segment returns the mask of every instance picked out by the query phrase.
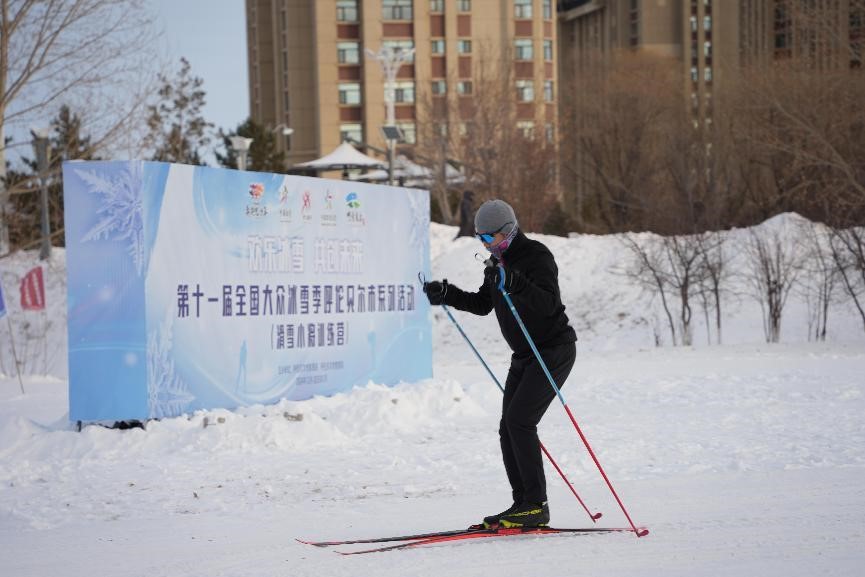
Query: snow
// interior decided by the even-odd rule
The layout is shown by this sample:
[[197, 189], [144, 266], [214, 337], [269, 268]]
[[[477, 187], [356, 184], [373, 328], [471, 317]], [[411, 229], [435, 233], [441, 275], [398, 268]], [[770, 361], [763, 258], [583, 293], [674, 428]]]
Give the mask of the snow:
[[[26, 356], [23, 395], [11, 366], [6, 321], [2, 320], [0, 395], [0, 554], [3, 576], [85, 575], [172, 576], [361, 576], [532, 574], [551, 576], [766, 576], [861, 575], [865, 552], [865, 332], [850, 303], [833, 304], [827, 343], [808, 342], [807, 309], [800, 295], [793, 295], [785, 313], [781, 345], [764, 343], [759, 307], [738, 290], [727, 296], [723, 345], [707, 345], [704, 325], [695, 326], [695, 347], [654, 347], [654, 334], [666, 336], [654, 303], [617, 271], [626, 258], [616, 238], [580, 235], [569, 239], [537, 236], [553, 250], [559, 265], [564, 300], [580, 336], [578, 361], [562, 393], [635, 522], [652, 531], [645, 539], [625, 534], [514, 537], [347, 558], [295, 542], [294, 538], [335, 539], [460, 528], [509, 505], [509, 492], [500, 460], [497, 433], [500, 393], [442, 310], [433, 311], [435, 378], [390, 388], [374, 384], [328, 398], [198, 413], [125, 431], [89, 426], [79, 433], [68, 421], [65, 358], [64, 253], [57, 249], [46, 271], [48, 314], [18, 311], [17, 280], [38, 261], [33, 252], [3, 260], [1, 278], [19, 346]], [[541, 438], [591, 510], [604, 512], [598, 526], [628, 525], [560, 405], [555, 401], [540, 426]], [[431, 225], [432, 273], [468, 289], [480, 282], [479, 242], [465, 238], [454, 241], [456, 228]], [[493, 318], [452, 311], [497, 376], [504, 378], [509, 357]], [[579, 527], [593, 524], [551, 467], [546, 468], [553, 525]], [[793, 235], [792, 216], [763, 224]]]

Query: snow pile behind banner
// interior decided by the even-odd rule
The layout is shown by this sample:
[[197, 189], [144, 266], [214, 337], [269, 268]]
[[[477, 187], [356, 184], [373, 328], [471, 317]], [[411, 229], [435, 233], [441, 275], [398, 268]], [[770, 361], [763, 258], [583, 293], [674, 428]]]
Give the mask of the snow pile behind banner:
[[76, 162], [64, 164], [64, 182], [68, 279], [69, 399], [71, 420], [136, 419], [174, 416], [198, 409], [226, 408], [334, 393], [372, 380], [385, 385], [431, 377], [431, 335], [427, 303], [418, 286], [417, 272], [429, 270], [429, 195], [424, 191], [309, 178], [149, 162]]

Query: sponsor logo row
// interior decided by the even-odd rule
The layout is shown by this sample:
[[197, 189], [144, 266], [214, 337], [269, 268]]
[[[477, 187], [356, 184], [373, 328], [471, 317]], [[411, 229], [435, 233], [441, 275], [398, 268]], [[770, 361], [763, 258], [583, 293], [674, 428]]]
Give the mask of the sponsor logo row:
[[[320, 224], [324, 226], [337, 226], [338, 214], [343, 212], [347, 224], [358, 226], [366, 226], [366, 220], [360, 197], [356, 192], [349, 192], [339, 203], [335, 198], [333, 192], [329, 189], [325, 189], [324, 194], [316, 194], [304, 188], [299, 196], [291, 196], [288, 185], [281, 185], [278, 194], [279, 202], [277, 212], [281, 222], [292, 222], [296, 219], [300, 222], [312, 222], [316, 213], [319, 218]], [[265, 201], [266, 191], [263, 183], [254, 182], [249, 185], [247, 192], [250, 200], [246, 207], [246, 215], [252, 218], [262, 218], [268, 216], [270, 207]]]

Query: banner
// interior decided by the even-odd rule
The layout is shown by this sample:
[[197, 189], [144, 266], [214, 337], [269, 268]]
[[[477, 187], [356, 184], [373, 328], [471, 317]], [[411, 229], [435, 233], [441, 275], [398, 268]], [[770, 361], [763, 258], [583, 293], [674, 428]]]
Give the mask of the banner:
[[79, 162], [64, 164], [64, 182], [69, 305], [70, 417], [73, 421], [170, 417], [198, 409], [225, 408], [336, 393], [372, 381], [388, 385], [432, 376], [432, 353], [428, 303], [420, 291], [416, 273], [429, 270], [429, 194], [425, 191], [311, 178], [137, 161], [133, 162]]
[[42, 266], [37, 266], [29, 271], [23, 278], [20, 284], [20, 298], [22, 310], [32, 310], [37, 311], [45, 309], [45, 292]]

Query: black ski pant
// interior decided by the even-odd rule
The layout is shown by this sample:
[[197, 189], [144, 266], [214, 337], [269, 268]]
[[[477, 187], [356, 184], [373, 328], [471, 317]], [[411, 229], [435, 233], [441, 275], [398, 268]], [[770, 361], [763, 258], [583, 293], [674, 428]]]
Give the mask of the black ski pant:
[[[537, 425], [556, 395], [534, 354], [528, 357], [513, 357], [506, 381], [501, 421], [499, 430], [503, 461], [515, 503], [541, 503], [547, 500], [546, 485], [539, 439], [537, 433]], [[576, 344], [572, 342], [540, 350], [540, 354], [558, 387], [562, 387], [574, 364], [576, 355]]]

